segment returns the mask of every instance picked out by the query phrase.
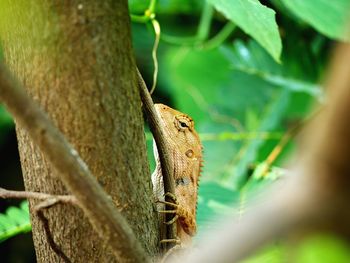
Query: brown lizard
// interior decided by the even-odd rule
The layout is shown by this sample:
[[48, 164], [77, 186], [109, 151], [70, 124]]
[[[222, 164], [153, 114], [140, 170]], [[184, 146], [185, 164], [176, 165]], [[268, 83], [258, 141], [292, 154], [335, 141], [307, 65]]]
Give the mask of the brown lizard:
[[[175, 203], [164, 202], [164, 192], [163, 179], [161, 171], [161, 167], [157, 150], [154, 142], [154, 153], [156, 161], [156, 168], [152, 175], [153, 190], [155, 196], [158, 201], [158, 208], [161, 213], [174, 213], [174, 219], [166, 223], [177, 223], [177, 236], [182, 245], [188, 246], [191, 242], [191, 238], [196, 232], [196, 209], [197, 203], [198, 183], [202, 165], [202, 146], [198, 135], [194, 128], [194, 121], [187, 115], [162, 104], [155, 104], [156, 112], [161, 122], [161, 126], [168, 146], [170, 151], [173, 170], [173, 174], [175, 185], [175, 196], [167, 194]], [[164, 203], [173, 207], [173, 210], [164, 211]], [[164, 237], [164, 227], [161, 226], [161, 231]], [[161, 225], [164, 221], [164, 217], [161, 217]]]

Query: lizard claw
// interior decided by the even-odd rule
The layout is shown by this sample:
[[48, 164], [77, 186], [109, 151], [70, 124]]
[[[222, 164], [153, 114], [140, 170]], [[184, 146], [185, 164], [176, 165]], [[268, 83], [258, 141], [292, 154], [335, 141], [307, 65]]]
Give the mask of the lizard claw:
[[179, 216], [177, 215], [175, 215], [171, 220], [164, 222], [164, 224], [169, 225], [170, 225], [176, 222], [177, 219], [178, 221]]
[[176, 239], [164, 239], [160, 241], [161, 244], [168, 243], [175, 243], [177, 245], [181, 245], [181, 242], [179, 238], [174, 238]]
[[158, 200], [155, 202], [165, 204], [174, 208], [177, 208], [178, 206], [178, 204], [165, 201], [159, 200]]
[[177, 215], [179, 206], [176, 196], [173, 194], [168, 192], [164, 194], [164, 196], [169, 198], [172, 202], [160, 200], [155, 201], [158, 203], [166, 204], [165, 205], [174, 209], [170, 210], [164, 210], [158, 211], [159, 213], [168, 214], [175, 214], [173, 218], [168, 221], [164, 222], [164, 224], [169, 225], [170, 225], [176, 222], [177, 219], [178, 221], [179, 216]]
[[169, 192], [168, 192], [164, 194], [164, 196], [170, 198], [175, 204], [179, 204], [178, 203], [176, 195]]

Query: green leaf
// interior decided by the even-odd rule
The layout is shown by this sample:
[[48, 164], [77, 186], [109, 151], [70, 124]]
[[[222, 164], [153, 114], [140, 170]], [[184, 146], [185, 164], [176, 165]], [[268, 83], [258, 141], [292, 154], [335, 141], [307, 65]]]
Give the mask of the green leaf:
[[308, 23], [317, 30], [323, 34], [333, 39], [341, 40], [346, 41], [350, 41], [350, 32], [347, 28], [349, 20], [350, 10], [350, 0], [334, 0], [330, 1], [326, 0], [282, 0], [286, 7], [298, 17]]
[[28, 206], [28, 202], [27, 201], [23, 201], [18, 209], [18, 207], [9, 207], [4, 214], [0, 214], [0, 242], [1, 242], [13, 236], [17, 235], [21, 233], [25, 233], [31, 231], [31, 226], [30, 222]]
[[272, 57], [279, 63], [282, 48], [281, 39], [278, 31], [278, 27], [275, 20], [275, 11], [263, 5], [257, 0], [238, 0], [234, 1], [230, 0], [206, 0], [209, 2], [219, 11], [223, 13], [226, 17], [237, 25], [246, 33], [256, 40], [261, 46], [265, 48]]

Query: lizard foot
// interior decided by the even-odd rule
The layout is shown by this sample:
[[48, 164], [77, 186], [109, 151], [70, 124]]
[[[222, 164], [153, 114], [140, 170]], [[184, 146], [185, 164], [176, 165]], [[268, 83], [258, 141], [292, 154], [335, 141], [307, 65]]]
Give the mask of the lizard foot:
[[170, 210], [162, 210], [157, 212], [165, 214], [171, 213], [176, 215], [170, 220], [163, 223], [170, 225], [176, 222], [177, 219], [178, 221], [179, 216], [181, 213], [181, 208], [178, 203], [176, 196], [174, 194], [167, 192], [164, 196], [169, 198], [172, 202], [157, 200], [158, 203], [162, 203], [174, 209]]

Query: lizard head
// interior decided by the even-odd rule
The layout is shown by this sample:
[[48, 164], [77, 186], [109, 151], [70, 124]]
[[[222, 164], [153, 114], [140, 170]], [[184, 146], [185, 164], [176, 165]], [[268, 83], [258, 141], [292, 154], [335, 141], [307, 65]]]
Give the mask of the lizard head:
[[202, 153], [202, 148], [200, 140], [194, 126], [194, 122], [191, 117], [183, 113], [162, 104], [155, 104], [155, 108], [158, 115], [160, 119], [166, 138], [170, 145], [176, 147], [179, 154], [183, 154], [189, 159], [197, 160], [201, 161]]

